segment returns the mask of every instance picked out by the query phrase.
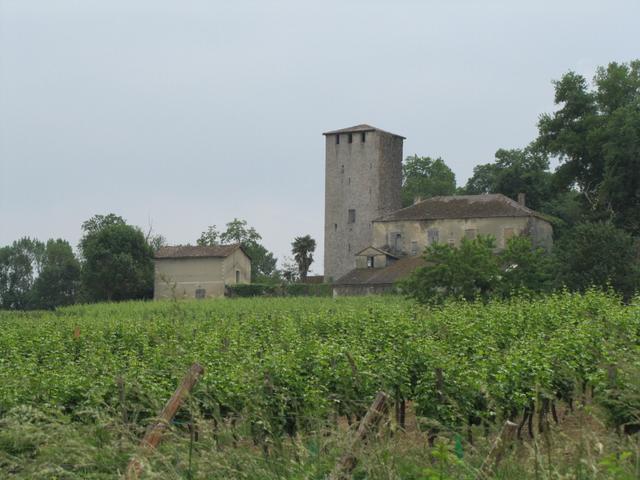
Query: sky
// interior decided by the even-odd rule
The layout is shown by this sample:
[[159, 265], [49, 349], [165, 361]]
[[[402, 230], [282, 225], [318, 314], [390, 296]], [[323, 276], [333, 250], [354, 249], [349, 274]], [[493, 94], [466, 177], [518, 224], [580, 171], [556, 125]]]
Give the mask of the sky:
[[194, 243], [208, 225], [223, 226], [234, 218], [244, 219], [263, 236], [263, 244], [281, 260], [290, 254], [293, 237], [309, 234], [319, 242], [313, 272], [322, 274], [324, 203], [324, 131], [365, 123], [405, 136], [404, 155], [442, 157], [463, 185], [477, 164], [492, 162], [496, 149], [525, 147], [536, 136], [538, 115], [554, 110], [552, 81], [572, 69], [590, 79], [598, 66], [640, 58], [640, 0], [543, 0], [441, 0], [326, 0], [319, 2], [284, 0], [0, 0], [0, 246], [24, 236], [66, 239], [77, 246], [83, 222], [95, 214], [115, 213], [146, 231], [150, 226], [172, 244]]

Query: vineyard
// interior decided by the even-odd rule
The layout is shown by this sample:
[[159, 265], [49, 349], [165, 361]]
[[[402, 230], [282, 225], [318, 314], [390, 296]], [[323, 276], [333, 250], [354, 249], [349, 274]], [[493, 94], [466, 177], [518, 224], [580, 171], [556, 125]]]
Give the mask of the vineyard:
[[[396, 297], [252, 299], [192, 302], [129, 303], [75, 306], [48, 313], [0, 313], [0, 472], [29, 478], [114, 478], [124, 465], [116, 465], [110, 473], [96, 456], [79, 463], [72, 458], [79, 447], [63, 447], [65, 460], [49, 460], [44, 471], [31, 469], [52, 444], [65, 443], [60, 439], [43, 439], [48, 430], [68, 432], [71, 427], [88, 435], [79, 444], [101, 442], [95, 452], [125, 464], [135, 441], [171, 395], [190, 364], [199, 362], [205, 373], [175, 420], [173, 445], [165, 441], [163, 452], [179, 451], [188, 444], [188, 470], [182, 458], [154, 466], [160, 478], [216, 478], [202, 457], [193, 457], [194, 434], [183, 425], [207, 425], [195, 443], [209, 441], [231, 458], [233, 449], [246, 448], [267, 464], [292, 445], [319, 456], [317, 445], [308, 442], [322, 432], [327, 437], [359, 421], [378, 391], [384, 391], [394, 400], [388, 428], [398, 444], [410, 413], [415, 424], [412, 440], [435, 452], [443, 442], [469, 452], [482, 451], [506, 419], [518, 423], [518, 442], [533, 442], [561, 424], [567, 413], [587, 407], [597, 412], [606, 430], [620, 439], [620, 451], [600, 452], [603, 459], [614, 453], [613, 469], [624, 476], [608, 476], [606, 466], [589, 476], [565, 478], [635, 478], [639, 452], [632, 447], [640, 422], [640, 306], [622, 304], [615, 296], [592, 292], [582, 295], [564, 293], [540, 299], [519, 299], [485, 304], [454, 302], [433, 309]], [[457, 476], [429, 477], [432, 463], [443, 456], [426, 456], [424, 469], [393, 478], [473, 478], [479, 460], [460, 453], [451, 467]], [[236, 465], [233, 475], [216, 467], [222, 478], [252, 478]], [[324, 463], [309, 473], [294, 478], [323, 478], [327, 471]], [[294, 474], [280, 470], [270, 478], [292, 478]], [[297, 449], [293, 458], [303, 462]]]

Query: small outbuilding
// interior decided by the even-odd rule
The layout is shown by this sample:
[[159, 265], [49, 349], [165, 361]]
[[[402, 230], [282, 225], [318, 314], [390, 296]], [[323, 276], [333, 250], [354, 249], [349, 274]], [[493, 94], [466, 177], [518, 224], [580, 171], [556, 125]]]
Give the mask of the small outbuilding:
[[240, 244], [232, 245], [204, 246], [169, 246], [160, 248], [155, 255], [154, 299], [187, 298], [203, 298], [224, 297], [226, 285], [245, 284], [251, 281], [251, 260]]

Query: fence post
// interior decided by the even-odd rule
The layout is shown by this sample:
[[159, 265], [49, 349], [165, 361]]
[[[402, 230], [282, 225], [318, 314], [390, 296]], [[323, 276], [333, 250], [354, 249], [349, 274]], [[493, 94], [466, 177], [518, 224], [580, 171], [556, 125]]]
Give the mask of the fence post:
[[516, 435], [518, 428], [517, 424], [507, 420], [504, 425], [498, 437], [495, 441], [488, 455], [484, 461], [476, 477], [476, 480], [488, 479], [491, 471], [499, 465], [505, 450], [513, 441]]
[[342, 480], [350, 478], [351, 474], [357, 463], [354, 451], [356, 447], [360, 442], [364, 442], [369, 434], [379, 423], [388, 410], [388, 395], [383, 392], [379, 392], [361, 422], [357, 431], [348, 448], [346, 453], [340, 459], [329, 476], [329, 480]]
[[185, 399], [197, 382], [204, 371], [203, 367], [195, 362], [190, 368], [180, 384], [159, 415], [158, 421], [149, 426], [145, 435], [140, 444], [140, 450], [138, 454], [132, 458], [127, 467], [125, 474], [125, 480], [134, 480], [138, 478], [143, 468], [142, 459], [152, 453], [160, 442], [165, 431]]

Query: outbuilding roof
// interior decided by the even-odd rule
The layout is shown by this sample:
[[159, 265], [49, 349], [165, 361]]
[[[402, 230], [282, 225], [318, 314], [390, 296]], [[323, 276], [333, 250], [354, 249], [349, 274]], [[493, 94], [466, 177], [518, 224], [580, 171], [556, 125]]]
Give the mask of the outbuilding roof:
[[323, 133], [324, 136], [346, 133], [354, 133], [371, 131], [375, 131], [405, 139], [406, 137], [383, 130], [372, 126], [367, 124], [362, 124], [350, 127], [326, 132]]
[[240, 244], [232, 244], [228, 245], [204, 246], [181, 246], [168, 246], [162, 247], [156, 251], [154, 257], [158, 259], [196, 258], [223, 258], [227, 257], [239, 249], [246, 253]]
[[501, 194], [483, 194], [479, 195], [468, 195], [438, 196], [427, 199], [383, 216], [375, 220], [380, 222], [410, 220], [426, 220], [451, 219], [505, 217], [527, 217], [534, 216], [546, 220], [545, 216], [520, 204], [512, 199]]
[[359, 268], [352, 270], [334, 282], [334, 285], [390, 285], [409, 276], [414, 270], [427, 264], [427, 262], [420, 256], [411, 256], [401, 258], [384, 268]]

